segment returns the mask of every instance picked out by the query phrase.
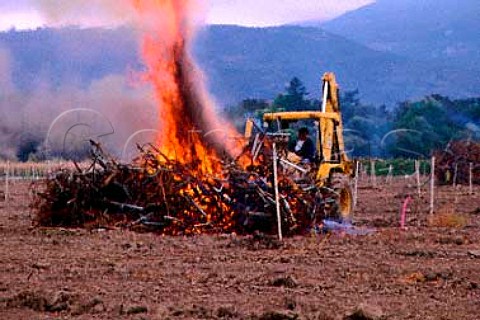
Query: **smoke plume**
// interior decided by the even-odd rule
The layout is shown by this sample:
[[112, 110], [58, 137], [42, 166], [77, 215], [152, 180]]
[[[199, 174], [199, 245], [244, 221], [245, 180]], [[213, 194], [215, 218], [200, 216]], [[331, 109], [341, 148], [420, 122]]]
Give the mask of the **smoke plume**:
[[0, 47], [0, 97], [10, 94], [13, 90], [13, 86], [11, 76], [12, 71], [11, 68], [11, 57], [10, 52], [6, 49]]
[[[23, 156], [27, 153], [34, 153], [43, 147], [47, 147], [54, 155], [62, 156], [74, 154], [83, 148], [88, 144], [87, 138], [98, 138], [110, 152], [116, 155], [120, 155], [129, 136], [139, 130], [154, 127], [155, 122], [151, 120], [156, 118], [156, 111], [152, 103], [151, 90], [147, 87], [132, 87], [123, 75], [110, 75], [92, 82], [85, 88], [71, 84], [66, 84], [56, 87], [47, 81], [39, 81], [39, 85], [32, 91], [27, 93], [14, 88], [10, 80], [11, 76], [11, 65], [4, 52], [0, 51], [0, 158], [12, 160]], [[97, 112], [91, 112], [87, 110], [76, 111], [59, 118], [52, 128], [50, 138], [46, 141], [48, 129], [55, 119], [63, 112], [75, 109], [91, 109]]]
[[[136, 87], [132, 87], [123, 75], [113, 74], [94, 81], [86, 86], [65, 82], [53, 84], [48, 80], [36, 79], [37, 87], [26, 94], [13, 86], [11, 79], [11, 56], [0, 51], [1, 90], [0, 105], [3, 116], [0, 126], [1, 133], [2, 157], [12, 158], [16, 155], [32, 151], [45, 141], [47, 150], [52, 150], [61, 155], [68, 148], [74, 148], [88, 137], [101, 137], [105, 144], [118, 155], [131, 134], [142, 129], [154, 128], [158, 130], [156, 141], [166, 154], [179, 156], [188, 160], [215, 157], [232, 152], [236, 146], [222, 134], [209, 134], [217, 129], [232, 135], [236, 132], [216, 114], [215, 106], [206, 90], [204, 77], [189, 54], [190, 43], [201, 18], [199, 2], [192, 0], [132, 0], [119, 2], [111, 0], [77, 1], [59, 1], [39, 0], [37, 4], [51, 24], [61, 24], [70, 23], [76, 19], [96, 19], [100, 22], [110, 19], [121, 21], [127, 20], [133, 23], [137, 33], [146, 70]], [[76, 108], [94, 109], [96, 113], [88, 112], [84, 110], [67, 114], [58, 121], [58, 115]], [[202, 132], [196, 136], [191, 132]]]
[[37, 0], [33, 3], [43, 16], [49, 25], [57, 26], [64, 25], [100, 26], [106, 26], [110, 27], [131, 22], [133, 18], [132, 11], [131, 11], [127, 0], [118, 1], [118, 0], [66, 0]]

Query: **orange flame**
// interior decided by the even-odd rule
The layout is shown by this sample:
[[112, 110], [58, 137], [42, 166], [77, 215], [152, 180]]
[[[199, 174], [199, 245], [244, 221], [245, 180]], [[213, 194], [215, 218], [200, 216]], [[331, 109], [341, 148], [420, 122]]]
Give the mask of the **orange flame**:
[[194, 31], [193, 18], [192, 12], [195, 8], [196, 2], [192, 0], [131, 0], [138, 16], [143, 35], [142, 46], [142, 56], [147, 67], [146, 78], [153, 86], [159, 110], [159, 125], [161, 134], [156, 138], [160, 149], [167, 157], [178, 160], [183, 163], [193, 163], [197, 162], [204, 173], [218, 172], [220, 168], [217, 163], [221, 154], [225, 152], [230, 153], [237, 147], [235, 143], [228, 141], [217, 141], [216, 135], [209, 136], [205, 134], [222, 125], [223, 130], [231, 134], [235, 132], [230, 125], [225, 126], [223, 122], [216, 116], [213, 105], [209, 100], [202, 85], [198, 70], [193, 63], [188, 53], [189, 42]]

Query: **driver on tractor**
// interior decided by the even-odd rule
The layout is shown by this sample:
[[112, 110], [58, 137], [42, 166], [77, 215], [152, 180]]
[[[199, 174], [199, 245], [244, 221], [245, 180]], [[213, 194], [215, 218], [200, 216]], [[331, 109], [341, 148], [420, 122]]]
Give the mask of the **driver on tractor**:
[[313, 140], [309, 136], [309, 131], [307, 127], [301, 127], [298, 132], [298, 138], [296, 142], [292, 151], [300, 158], [302, 163], [310, 163], [314, 162], [315, 156], [315, 146]]

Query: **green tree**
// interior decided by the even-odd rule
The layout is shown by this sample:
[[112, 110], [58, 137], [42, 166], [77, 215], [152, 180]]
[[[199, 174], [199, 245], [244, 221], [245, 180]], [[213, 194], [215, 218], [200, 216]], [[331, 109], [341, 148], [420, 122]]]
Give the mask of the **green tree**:
[[260, 110], [266, 109], [270, 107], [269, 103], [265, 100], [261, 99], [246, 99], [242, 101], [240, 106], [243, 112], [248, 113], [254, 113]]
[[413, 102], [404, 102], [398, 106], [394, 115], [394, 129], [407, 131], [399, 131], [390, 144], [390, 150], [393, 156], [398, 157], [410, 157], [416, 154], [427, 156], [434, 150], [443, 148], [448, 142], [454, 139], [459, 139], [467, 137], [466, 118], [460, 110], [455, 111], [455, 103], [449, 99], [438, 95], [433, 95], [419, 101]]
[[313, 107], [313, 103], [307, 99], [308, 93], [302, 81], [296, 77], [294, 77], [286, 88], [286, 92], [277, 96], [273, 103], [273, 105], [277, 108], [283, 109], [287, 111], [292, 111], [311, 110]]
[[350, 91], [345, 91], [340, 97], [340, 103], [342, 112], [342, 116], [344, 121], [347, 122], [356, 115], [361, 108], [362, 107], [360, 101], [359, 95], [359, 91], [357, 88], [356, 90]]
[[358, 89], [351, 91], [345, 91], [340, 97], [340, 104], [345, 131], [345, 139], [346, 149], [351, 151], [351, 155], [356, 156], [384, 156], [385, 154], [381, 147], [381, 140], [383, 136], [389, 130], [390, 126], [389, 120], [390, 118], [389, 113], [384, 106], [377, 107], [372, 105], [363, 104], [360, 99]]

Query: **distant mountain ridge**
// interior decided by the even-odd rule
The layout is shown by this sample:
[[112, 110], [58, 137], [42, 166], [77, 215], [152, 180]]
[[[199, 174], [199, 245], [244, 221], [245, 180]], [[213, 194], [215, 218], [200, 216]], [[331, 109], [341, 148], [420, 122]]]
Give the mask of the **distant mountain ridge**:
[[[286, 83], [295, 76], [299, 77], [305, 84], [312, 96], [320, 96], [320, 78], [325, 71], [334, 71], [343, 90], [359, 89], [364, 101], [380, 104], [392, 104], [408, 99], [419, 98], [432, 93], [437, 93], [457, 97], [480, 96], [480, 80], [474, 72], [460, 68], [431, 65], [394, 54], [381, 52], [318, 28], [289, 26], [268, 28], [250, 28], [231, 26], [209, 26], [200, 32], [193, 53], [206, 73], [211, 91], [223, 105], [232, 105], [246, 98], [259, 98], [272, 99], [285, 88]], [[126, 74], [130, 70], [141, 70], [142, 66], [137, 51], [137, 46], [134, 32], [127, 28], [110, 30], [65, 28], [0, 33], [0, 50], [7, 50], [12, 58], [12, 79], [16, 86], [27, 92], [44, 80], [53, 86], [64, 84], [86, 85], [93, 80], [112, 74]]]
[[12, 31], [0, 33], [0, 48], [10, 53], [12, 64], [12, 77], [15, 84], [22, 89], [31, 90], [41, 82], [46, 82], [51, 85], [70, 84], [84, 85], [110, 74], [123, 74], [127, 68], [137, 68], [141, 67], [136, 50], [136, 42], [133, 32], [127, 28], [121, 28], [113, 30], [97, 28], [93, 29], [80, 29], [72, 27], [53, 29], [38, 29], [34, 31]]
[[316, 25], [329, 31], [365, 45], [373, 49], [401, 55], [412, 59], [460, 68], [469, 69], [480, 71], [480, 1], [476, 0], [379, 0], [372, 4], [346, 14], [328, 22], [309, 22], [308, 25]]
[[[255, 97], [268, 97], [283, 90], [286, 82], [295, 75], [304, 81], [312, 94], [319, 94], [320, 79], [324, 71], [334, 71], [343, 89], [359, 89], [364, 99], [378, 104], [385, 103], [389, 104], [434, 93], [438, 93], [455, 96], [460, 95], [468, 96], [480, 93], [478, 88], [479, 80], [468, 71], [451, 68], [439, 68], [414, 62], [407, 58], [375, 51], [352, 41], [317, 28], [282, 27], [258, 29], [226, 26], [212, 27], [200, 38], [197, 48], [197, 56], [211, 78], [213, 92], [225, 99], [221, 94], [229, 91], [217, 90], [216, 79], [233, 89], [231, 94], [238, 99], [245, 93]], [[452, 84], [451, 79], [460, 82], [467, 82], [468, 85]]]

